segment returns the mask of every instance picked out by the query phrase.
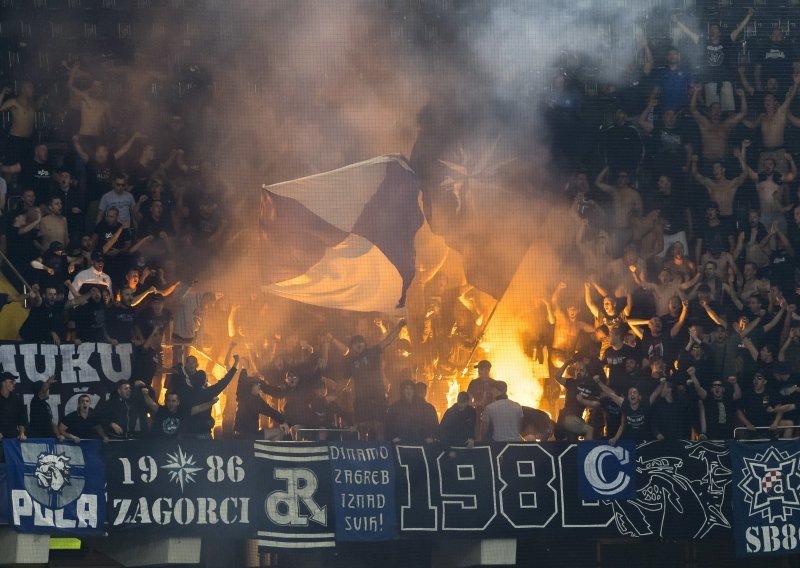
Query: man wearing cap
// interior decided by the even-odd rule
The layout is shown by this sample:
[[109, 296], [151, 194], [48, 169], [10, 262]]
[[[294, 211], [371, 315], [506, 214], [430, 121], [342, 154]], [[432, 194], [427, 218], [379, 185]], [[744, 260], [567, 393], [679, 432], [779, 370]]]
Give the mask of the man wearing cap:
[[22, 398], [19, 394], [15, 392], [16, 378], [12, 373], [6, 371], [0, 374], [0, 439], [8, 439], [17, 438], [21, 441], [26, 440], [27, 420], [27, 411]]
[[482, 360], [473, 367], [478, 370], [478, 377], [472, 380], [468, 385], [467, 392], [476, 411], [478, 420], [487, 405], [494, 401], [498, 391], [497, 382], [490, 375], [492, 365], [490, 361], [486, 360]]
[[700, 439], [722, 440], [733, 438], [735, 425], [736, 405], [743, 395], [735, 376], [729, 376], [726, 381], [713, 378], [709, 394], [693, 372], [685, 383], [693, 388], [701, 402], [700, 407]]
[[[72, 287], [79, 292], [83, 293], [82, 287], [86, 285], [104, 286], [111, 292], [113, 292], [111, 278], [103, 271], [105, 264], [104, 254], [100, 251], [93, 251], [91, 255], [92, 266], [78, 273], [73, 280]], [[72, 299], [75, 297], [71, 289], [68, 297]]]

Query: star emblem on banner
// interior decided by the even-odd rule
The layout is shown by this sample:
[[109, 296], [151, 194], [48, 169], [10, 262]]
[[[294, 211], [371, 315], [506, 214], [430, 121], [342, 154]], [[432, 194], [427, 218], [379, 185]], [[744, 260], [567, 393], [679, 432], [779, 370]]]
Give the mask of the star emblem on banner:
[[196, 462], [192, 454], [185, 453], [179, 445], [176, 453], [167, 453], [167, 464], [161, 468], [167, 470], [170, 476], [170, 481], [180, 485], [182, 494], [186, 485], [196, 482], [196, 474], [204, 469], [200, 467], [196, 467]]
[[742, 470], [742, 479], [738, 486], [744, 494], [744, 500], [750, 505], [749, 516], [760, 516], [772, 523], [778, 520], [786, 522], [795, 510], [800, 510], [800, 473], [797, 466], [800, 453], [781, 452], [776, 447], [769, 447], [766, 451], [751, 458], [744, 458], [745, 466]]

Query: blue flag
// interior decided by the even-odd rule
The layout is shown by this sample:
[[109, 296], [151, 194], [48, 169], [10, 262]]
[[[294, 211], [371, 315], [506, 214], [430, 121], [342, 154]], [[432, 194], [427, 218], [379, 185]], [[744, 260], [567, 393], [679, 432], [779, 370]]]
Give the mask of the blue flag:
[[636, 495], [636, 448], [633, 441], [620, 440], [614, 447], [605, 442], [585, 442], [579, 443], [577, 456], [578, 484], [579, 496], [584, 500], [621, 500], [634, 499]]
[[7, 471], [7, 480], [9, 507], [9, 519], [15, 528], [25, 533], [51, 533], [61, 531], [75, 533], [103, 533], [106, 513], [105, 502], [105, 470], [101, 454], [100, 441], [86, 440], [78, 444], [60, 443], [53, 439], [32, 439], [24, 442], [16, 440], [3, 440]]
[[394, 465], [390, 448], [385, 445], [369, 445], [365, 443], [354, 442], [329, 445], [336, 519], [336, 539], [340, 541], [373, 541], [390, 540], [394, 537], [395, 519], [395, 496]]
[[730, 442], [731, 459], [734, 481], [734, 528], [737, 556], [747, 556], [770, 554], [797, 554], [800, 550], [800, 536], [797, 528], [800, 523], [800, 441], [776, 441], [769, 443], [748, 443]]

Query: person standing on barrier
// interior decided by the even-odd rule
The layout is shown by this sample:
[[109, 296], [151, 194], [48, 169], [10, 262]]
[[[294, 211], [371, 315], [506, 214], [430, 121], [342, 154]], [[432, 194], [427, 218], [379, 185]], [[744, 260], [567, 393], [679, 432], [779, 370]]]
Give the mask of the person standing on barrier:
[[[592, 440], [594, 436], [594, 427], [583, 420], [584, 413], [587, 409], [596, 414], [601, 411], [601, 404], [599, 398], [600, 390], [588, 374], [586, 363], [583, 359], [573, 358], [565, 363], [554, 378], [566, 390], [564, 407], [561, 411], [558, 418], [558, 425], [566, 431], [568, 439], [575, 440], [581, 435], [586, 440]], [[564, 378], [564, 374], [568, 367], [572, 367], [574, 376], [570, 378]]]

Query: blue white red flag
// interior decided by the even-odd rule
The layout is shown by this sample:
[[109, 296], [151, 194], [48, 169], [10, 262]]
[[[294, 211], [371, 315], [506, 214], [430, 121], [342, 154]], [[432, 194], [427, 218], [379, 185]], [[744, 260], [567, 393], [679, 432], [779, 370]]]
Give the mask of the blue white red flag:
[[263, 266], [267, 292], [292, 300], [324, 307], [357, 311], [391, 313], [405, 305], [406, 292], [415, 275], [415, 235], [424, 222], [418, 199], [420, 186], [416, 175], [400, 155], [387, 155], [321, 174], [263, 187], [260, 217], [260, 232], [266, 250]]

